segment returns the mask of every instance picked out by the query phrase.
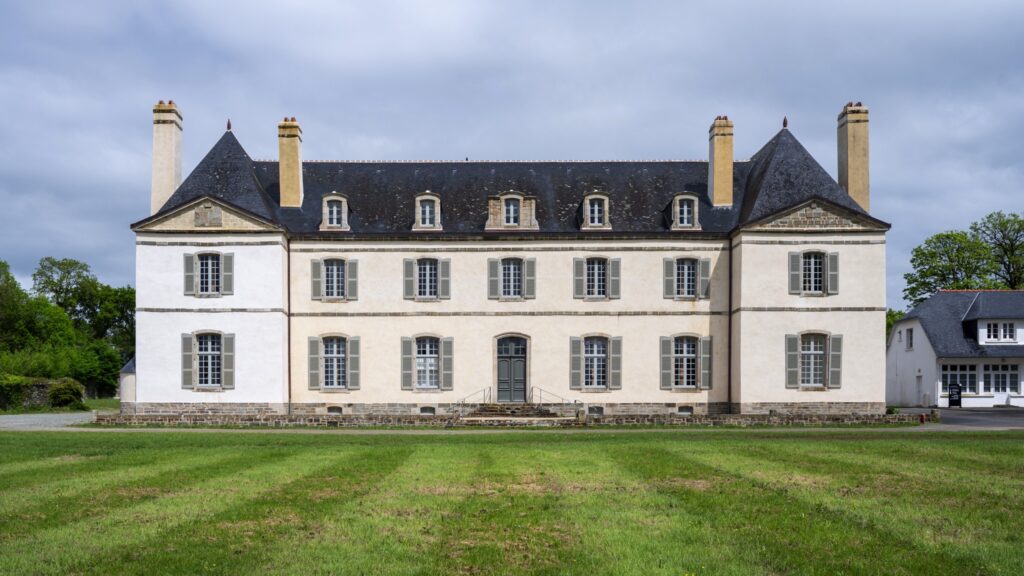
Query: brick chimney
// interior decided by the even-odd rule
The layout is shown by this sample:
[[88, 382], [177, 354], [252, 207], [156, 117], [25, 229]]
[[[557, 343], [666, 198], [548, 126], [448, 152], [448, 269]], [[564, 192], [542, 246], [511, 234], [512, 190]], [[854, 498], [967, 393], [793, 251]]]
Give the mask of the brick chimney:
[[153, 107], [153, 147], [151, 193], [151, 214], [158, 212], [169, 199], [181, 183], [182, 163], [182, 116], [173, 101], [165, 102], [161, 100]]
[[851, 103], [846, 104], [838, 117], [837, 139], [838, 143], [838, 183], [865, 211], [869, 213], [870, 197], [869, 168], [869, 135], [868, 131], [869, 111], [861, 102]]
[[301, 207], [303, 200], [303, 185], [301, 152], [302, 130], [294, 117], [286, 118], [278, 124], [279, 152], [279, 171], [280, 203], [281, 207]]
[[733, 163], [734, 159], [733, 142], [733, 123], [725, 116], [719, 116], [714, 121], [709, 130], [709, 158], [708, 189], [710, 198], [714, 206], [733, 206]]

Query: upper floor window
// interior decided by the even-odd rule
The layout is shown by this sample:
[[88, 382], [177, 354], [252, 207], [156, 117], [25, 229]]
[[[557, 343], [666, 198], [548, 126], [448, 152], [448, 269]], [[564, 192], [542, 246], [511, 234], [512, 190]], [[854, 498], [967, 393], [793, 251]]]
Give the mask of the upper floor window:
[[219, 294], [221, 291], [221, 258], [220, 254], [200, 254], [198, 257], [199, 270], [198, 283], [198, 294]]
[[839, 282], [839, 260], [838, 253], [827, 253], [819, 251], [807, 251], [789, 253], [789, 293], [794, 294], [813, 295], [838, 294]]
[[442, 229], [441, 214], [441, 202], [440, 197], [428, 190], [416, 197], [415, 210], [416, 215], [413, 227], [414, 230], [430, 230], [439, 231]]
[[323, 212], [323, 218], [320, 226], [320, 230], [336, 230], [349, 231], [348, 220], [347, 199], [334, 191], [324, 196], [322, 208]]
[[698, 340], [693, 337], [675, 337], [673, 341], [673, 387], [696, 388], [698, 380]]
[[805, 293], [822, 293], [824, 286], [824, 254], [817, 252], [808, 252], [803, 254], [802, 261], [802, 291]]
[[323, 387], [329, 389], [342, 389], [347, 388], [348, 371], [347, 362], [347, 339], [340, 337], [326, 337], [322, 339], [323, 353]]
[[826, 382], [826, 348], [827, 336], [820, 334], [803, 334], [800, 339], [800, 387], [824, 387]]
[[504, 224], [510, 226], [517, 226], [520, 224], [521, 210], [521, 201], [516, 198], [506, 198], [504, 201], [503, 215], [504, 213]]
[[196, 339], [196, 352], [197, 386], [202, 387], [222, 387], [222, 340], [220, 334], [197, 334]]
[[913, 349], [914, 345], [914, 332], [913, 328], [907, 328], [906, 347], [907, 350]]
[[438, 294], [438, 260], [429, 258], [417, 259], [417, 287], [416, 296], [419, 298], [437, 298]]
[[338, 200], [327, 201], [328, 213], [328, 225], [334, 227], [339, 227], [343, 225], [342, 208], [342, 202]]
[[694, 227], [696, 210], [695, 209], [696, 202], [694, 198], [685, 197], [677, 199], [676, 214], [675, 222], [677, 227], [684, 228], [689, 228]]
[[586, 286], [585, 297], [602, 298], [607, 297], [608, 261], [603, 258], [588, 258], [586, 261]]
[[501, 261], [501, 298], [521, 298], [523, 295], [523, 260], [516, 258], [506, 258]]
[[324, 277], [323, 282], [323, 297], [328, 298], [345, 298], [346, 294], [346, 265], [344, 260], [336, 259], [330, 259], [323, 262]]
[[675, 297], [694, 298], [697, 296], [698, 270], [698, 264], [696, 259], [680, 258], [675, 261]]
[[434, 200], [428, 200], [430, 199], [420, 201], [420, 225], [423, 227], [434, 227], [436, 224], [436, 204]]
[[989, 322], [986, 326], [986, 341], [989, 343], [1001, 343], [999, 342], [1011, 343], [1016, 342], [1016, 328], [1014, 322]]
[[589, 226], [595, 227], [604, 226], [606, 214], [605, 205], [605, 198], [593, 197], [588, 200], [587, 212], [588, 222]]
[[415, 354], [415, 379], [416, 387], [420, 389], [438, 389], [440, 384], [439, 373], [439, 339], [432, 337], [420, 337], [415, 340], [416, 349]]
[[584, 339], [583, 369], [583, 387], [588, 388], [606, 388], [608, 383], [608, 339], [603, 337], [588, 337]]

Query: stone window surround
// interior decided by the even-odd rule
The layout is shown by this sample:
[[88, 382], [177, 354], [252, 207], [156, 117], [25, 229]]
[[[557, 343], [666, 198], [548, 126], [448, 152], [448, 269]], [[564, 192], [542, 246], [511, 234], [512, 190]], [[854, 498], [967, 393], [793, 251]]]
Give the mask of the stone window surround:
[[[224, 253], [212, 250], [205, 250], [193, 253], [194, 278], [193, 293], [193, 297], [198, 298], [223, 298], [223, 277]], [[206, 255], [216, 255], [219, 261], [218, 268], [221, 277], [218, 281], [218, 290], [215, 292], [199, 292], [201, 271], [200, 258]]]
[[[333, 191], [324, 195], [322, 199], [322, 221], [319, 230], [324, 231], [350, 231], [349, 222], [349, 204], [346, 195]], [[330, 225], [328, 217], [328, 204], [333, 201], [340, 201], [342, 205], [341, 208], [342, 221], [341, 225]]]
[[[515, 231], [519, 230], [534, 231], [540, 230], [536, 215], [536, 198], [511, 190], [488, 198], [489, 206], [488, 220], [485, 225], [485, 231]], [[505, 224], [505, 203], [506, 199], [515, 199], [519, 201], [519, 224]]]
[[[444, 365], [442, 347], [443, 336], [438, 333], [428, 332], [422, 332], [411, 336], [413, 348], [413, 357], [412, 355], [413, 366], [412, 381], [413, 387], [411, 391], [415, 394], [439, 394], [450, 391], [443, 389], [443, 375]], [[421, 338], [431, 338], [436, 340], [438, 344], [437, 367], [438, 386], [434, 388], [417, 387], [417, 371], [416, 360], [418, 356], [417, 348], [418, 342]]]
[[701, 368], [700, 364], [701, 360], [700, 355], [700, 343], [703, 338], [708, 337], [692, 332], [681, 332], [667, 336], [672, 339], [673, 351], [673, 362], [675, 357], [674, 350], [675, 341], [679, 338], [691, 338], [695, 340], [697, 344], [696, 353], [696, 366], [697, 374], [695, 386], [680, 386], [675, 384], [675, 378], [673, 378], [673, 384], [671, 389], [666, 391], [677, 393], [684, 393], [688, 394], [699, 393], [707, 393], [710, 389], [702, 389], [700, 385], [700, 372]]
[[[594, 394], [604, 394], [617, 391], [611, 388], [611, 366], [612, 344], [612, 335], [600, 332], [590, 332], [579, 335], [581, 345], [580, 356], [582, 363], [580, 367], [581, 382], [581, 386], [579, 390], [573, 390], [576, 392]], [[600, 338], [604, 339], [606, 344], [605, 385], [598, 387], [588, 387], [581, 381], [585, 379], [586, 361], [586, 355], [585, 348], [587, 338]]]
[[[344, 303], [349, 302], [348, 285], [349, 279], [348, 258], [337, 257], [321, 258], [321, 296], [320, 301], [326, 303]], [[337, 261], [341, 262], [344, 272], [344, 279], [342, 283], [342, 289], [345, 295], [326, 297], [327, 262]], [[330, 334], [334, 337], [338, 334]]]
[[[415, 213], [412, 231], [443, 231], [442, 210], [441, 197], [427, 189], [415, 197]], [[421, 202], [424, 200], [433, 200], [435, 208], [434, 216], [435, 220], [435, 224], [431, 226], [422, 226], [420, 220], [421, 210]]]
[[346, 385], [344, 388], [336, 387], [326, 387], [323, 382], [324, 372], [324, 347], [323, 342], [325, 338], [342, 338], [345, 342], [345, 348], [346, 370], [348, 370], [349, 366], [351, 351], [349, 344], [350, 336], [347, 334], [339, 332], [331, 332], [318, 335], [320, 348], [319, 361], [319, 372], [320, 384], [319, 389], [315, 392], [333, 394], [348, 394], [354, 392], [348, 388], [348, 378], [346, 374]]
[[[612, 230], [610, 211], [610, 200], [608, 194], [595, 190], [585, 196], [583, 200], [582, 221], [580, 225], [581, 230]], [[589, 208], [590, 200], [596, 198], [602, 199], [604, 203], [603, 209], [604, 221], [602, 225], [590, 225]]]
[[[828, 293], [828, 267], [829, 251], [819, 248], [811, 248], [800, 251], [801, 291], [799, 295], [801, 297], [818, 298], [822, 297], [835, 296]], [[803, 274], [804, 268], [804, 257], [808, 254], [820, 254], [822, 257], [822, 291], [807, 291], [803, 290], [804, 280]]]
[[[699, 199], [697, 195], [691, 192], [684, 192], [676, 195], [673, 200], [670, 220], [671, 224], [670, 229], [675, 230], [700, 231], [701, 227], [699, 221]], [[692, 216], [693, 224], [689, 226], [683, 226], [678, 224], [679, 205], [682, 200], [692, 200], [693, 204], [693, 212]]]

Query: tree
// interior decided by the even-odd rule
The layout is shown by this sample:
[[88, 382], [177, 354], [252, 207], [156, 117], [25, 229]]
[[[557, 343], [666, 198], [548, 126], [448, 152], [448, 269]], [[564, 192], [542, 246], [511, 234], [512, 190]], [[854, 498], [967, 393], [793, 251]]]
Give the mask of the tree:
[[904, 317], [906, 313], [903, 311], [888, 309], [886, 312], [886, 339], [890, 335], [893, 327], [895, 323]]
[[74, 318], [74, 312], [78, 305], [84, 283], [95, 282], [95, 278], [92, 274], [88, 265], [73, 259], [58, 259], [51, 257], [45, 257], [40, 260], [38, 268], [33, 274], [33, 290], [37, 294], [45, 297], [62, 309]]
[[1017, 214], [1005, 214], [1000, 211], [989, 214], [979, 222], [972, 223], [970, 228], [972, 236], [986, 244], [991, 252], [990, 258], [995, 264], [994, 274], [1005, 287], [1011, 289], [1024, 289], [1024, 218]]
[[963, 290], [997, 288], [1001, 285], [993, 279], [995, 267], [989, 246], [983, 241], [963, 231], [950, 231], [933, 235], [912, 251], [911, 263], [913, 271], [904, 275], [907, 285], [904, 291], [904, 298], [916, 306], [940, 289], [959, 289]]

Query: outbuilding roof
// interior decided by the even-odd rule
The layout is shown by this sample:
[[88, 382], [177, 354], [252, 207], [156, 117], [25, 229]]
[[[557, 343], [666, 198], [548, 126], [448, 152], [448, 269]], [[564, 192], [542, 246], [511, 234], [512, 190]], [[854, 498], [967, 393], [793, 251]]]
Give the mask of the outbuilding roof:
[[937, 356], [941, 358], [1024, 358], [1024, 345], [978, 344], [976, 324], [987, 319], [1015, 319], [1024, 318], [1024, 291], [940, 291], [911, 310], [900, 322], [915, 319], [919, 320]]

